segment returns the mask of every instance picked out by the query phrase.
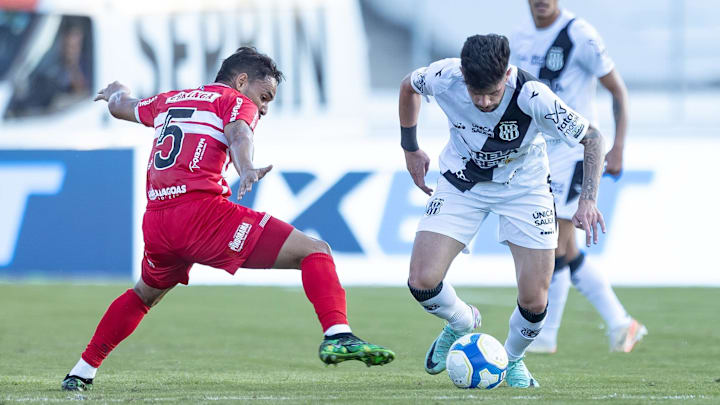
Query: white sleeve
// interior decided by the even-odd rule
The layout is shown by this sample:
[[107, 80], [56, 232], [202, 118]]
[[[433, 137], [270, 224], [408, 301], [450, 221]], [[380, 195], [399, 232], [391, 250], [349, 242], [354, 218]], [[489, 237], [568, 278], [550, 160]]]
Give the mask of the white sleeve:
[[579, 63], [592, 74], [596, 77], [602, 77], [611, 72], [614, 68], [614, 62], [610, 57], [605, 46], [604, 42], [598, 33], [593, 27], [583, 20], [579, 20], [571, 26], [571, 34], [577, 47], [576, 54]]
[[410, 81], [413, 88], [418, 94], [425, 96], [434, 96], [440, 93], [446, 89], [448, 84], [448, 71], [454, 60], [450, 58], [437, 61], [426, 67], [419, 68], [411, 73]]
[[590, 125], [588, 120], [572, 109], [544, 84], [538, 81], [529, 81], [524, 84], [518, 98], [518, 105], [526, 114], [530, 115], [539, 129], [544, 135], [560, 139], [573, 147], [577, 145], [585, 135]]

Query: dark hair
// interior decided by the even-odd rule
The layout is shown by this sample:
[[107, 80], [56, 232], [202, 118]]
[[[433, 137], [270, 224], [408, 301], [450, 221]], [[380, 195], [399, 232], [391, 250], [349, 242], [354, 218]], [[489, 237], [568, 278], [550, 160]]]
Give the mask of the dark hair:
[[510, 53], [509, 42], [505, 36], [494, 34], [476, 35], [467, 38], [463, 46], [461, 53], [461, 64], [465, 81], [467, 85], [476, 90], [487, 90], [500, 81], [504, 76], [507, 70]]
[[241, 47], [223, 61], [214, 82], [231, 82], [239, 73], [246, 73], [251, 81], [258, 79], [264, 79], [269, 76], [275, 78], [278, 84], [283, 80], [284, 76], [282, 72], [278, 69], [276, 63], [268, 56], [259, 52], [253, 47]]

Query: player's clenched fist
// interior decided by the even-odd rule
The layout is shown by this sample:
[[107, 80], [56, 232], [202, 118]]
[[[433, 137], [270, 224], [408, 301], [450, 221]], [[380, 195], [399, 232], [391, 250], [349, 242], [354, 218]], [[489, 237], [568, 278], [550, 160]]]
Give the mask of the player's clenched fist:
[[109, 101], [111, 96], [119, 92], [124, 93], [130, 94], [130, 89], [126, 86], [117, 81], [115, 81], [111, 83], [105, 88], [100, 90], [94, 99], [94, 101], [101, 101], [99, 100]]
[[579, 202], [578, 209], [572, 219], [574, 226], [579, 229], [583, 229], [586, 233], [586, 246], [591, 246], [591, 238], [594, 244], [597, 244], [599, 236], [597, 227], [598, 223], [603, 233], [607, 232], [606, 231], [604, 220], [594, 201], [585, 199], [580, 199]]
[[430, 160], [426, 153], [420, 149], [413, 152], [405, 151], [406, 166], [416, 186], [417, 186], [428, 195], [432, 195], [433, 190], [426, 186], [424, 179], [429, 169]]
[[251, 191], [253, 183], [257, 182], [265, 176], [273, 168], [272, 164], [268, 166], [263, 168], [254, 169], [256, 168], [251, 168], [244, 170], [240, 177], [240, 183], [238, 193], [238, 199], [242, 198], [246, 193]]

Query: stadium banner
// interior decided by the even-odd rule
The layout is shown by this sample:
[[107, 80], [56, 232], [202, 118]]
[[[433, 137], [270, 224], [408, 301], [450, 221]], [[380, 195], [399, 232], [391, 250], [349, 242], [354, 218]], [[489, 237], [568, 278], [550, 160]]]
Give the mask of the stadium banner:
[[[275, 169], [239, 202], [258, 210], [266, 211], [308, 233], [327, 241], [333, 249], [341, 279], [345, 284], [402, 285], [406, 284], [411, 248], [417, 222], [425, 210], [426, 196], [415, 187], [404, 167], [403, 153], [395, 140], [371, 138], [333, 140], [323, 139], [310, 143], [302, 140], [275, 142], [270, 137], [258, 136], [256, 161], [258, 165], [274, 164]], [[654, 285], [720, 285], [720, 273], [715, 265], [703, 258], [714, 249], [712, 233], [720, 224], [713, 205], [718, 192], [716, 188], [708, 188], [703, 176], [693, 176], [689, 174], [712, 172], [712, 162], [694, 158], [697, 150], [720, 146], [720, 140], [684, 139], [682, 144], [662, 139], [630, 139], [626, 148], [625, 171], [618, 182], [604, 176], [600, 188], [599, 207], [605, 218], [608, 232], [600, 237], [600, 244], [584, 249], [596, 264], [603, 269], [614, 284], [639, 286]], [[515, 285], [513, 263], [507, 247], [497, 242], [497, 217], [491, 215], [469, 247], [469, 254], [460, 254], [451, 267], [447, 278], [457, 285]], [[191, 283], [300, 284], [299, 272], [256, 270], [239, 271], [233, 278], [221, 271], [198, 266], [191, 273]], [[444, 143], [441, 139], [421, 143], [433, 160], [434, 170], [428, 177], [437, 178], [437, 156]], [[691, 207], [684, 190], [706, 190], [707, 198], [693, 199]], [[584, 233], [578, 232], [578, 244], [584, 246]], [[698, 254], [677, 254], [673, 252], [694, 252]], [[236, 192], [235, 178], [229, 177]], [[323, 144], [319, 150], [310, 146]], [[434, 179], [427, 182], [434, 189]]]
[[0, 201], [0, 277], [5, 279], [52, 278], [101, 279], [114, 278], [127, 279], [132, 276], [134, 210], [133, 149], [128, 149], [82, 151], [78, 150], [0, 150], [0, 183], [2, 190]]
[[[142, 251], [141, 221], [145, 203], [145, 167], [150, 145], [147, 139], [131, 148], [88, 150], [0, 150], [0, 183], [4, 186], [0, 207], [0, 271], [3, 278], [43, 277], [85, 279], [138, 277]], [[256, 165], [274, 164], [274, 169], [239, 202], [234, 195], [230, 199], [260, 211], [265, 211], [332, 245], [341, 281], [349, 285], [405, 285], [415, 227], [424, 210], [427, 197], [415, 187], [405, 169], [402, 152], [394, 140], [365, 137], [353, 139], [322, 137], [310, 143], [302, 137], [273, 139], [272, 134], [263, 132], [256, 139]], [[712, 161], [694, 158], [697, 150], [720, 148], [720, 141], [692, 137], [679, 144], [666, 140], [632, 139], [628, 141], [626, 168], [620, 181], [602, 178], [599, 205], [609, 229], [598, 244], [584, 250], [616, 285], [675, 285], [720, 286], [720, 271], [705, 257], [713, 251], [714, 231], [720, 227], [713, 203], [719, 195], [717, 188], [709, 187], [704, 177], [692, 173], [712, 173]], [[447, 277], [457, 285], [514, 285], [513, 262], [506, 246], [497, 243], [497, 218], [490, 215], [466, 253], [456, 258]], [[300, 285], [299, 271], [241, 270], [234, 276], [197, 264], [191, 273], [192, 284], [261, 284]], [[437, 156], [444, 143], [439, 137], [422, 143], [429, 156]], [[237, 190], [237, 176], [231, 169], [227, 175], [234, 194]], [[688, 200], [688, 190], [705, 190], [703, 198]], [[432, 188], [438, 175], [436, 165], [427, 179]], [[583, 235], [578, 231], [578, 243], [584, 243]]]

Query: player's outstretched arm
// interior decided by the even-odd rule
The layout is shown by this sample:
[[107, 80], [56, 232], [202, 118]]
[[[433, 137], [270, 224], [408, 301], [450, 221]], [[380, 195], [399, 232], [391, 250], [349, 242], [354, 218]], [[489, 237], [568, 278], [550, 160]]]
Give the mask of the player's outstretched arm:
[[603, 139], [599, 131], [591, 125], [588, 129], [586, 134], [580, 142], [584, 147], [583, 176], [582, 188], [579, 200], [578, 209], [572, 219], [573, 224], [578, 228], [586, 231], [586, 244], [589, 248], [592, 239], [593, 243], [597, 244], [599, 236], [597, 226], [599, 224], [603, 233], [606, 232], [604, 220], [602, 215], [597, 207], [597, 200], [599, 184], [602, 173], [604, 158], [603, 160], [604, 146]]
[[252, 190], [252, 185], [261, 179], [272, 169], [272, 165], [262, 168], [254, 168], [252, 161], [254, 147], [253, 140], [253, 132], [246, 122], [242, 120], [237, 120], [226, 125], [224, 131], [228, 141], [232, 161], [235, 168], [240, 176], [240, 183], [238, 193], [238, 198], [242, 198], [244, 194]]
[[606, 163], [605, 172], [612, 176], [619, 176], [622, 170], [623, 164], [623, 152], [627, 130], [629, 117], [628, 108], [628, 95], [624, 80], [614, 68], [611, 72], [599, 79], [602, 85], [611, 93], [612, 97], [613, 114], [615, 123], [615, 135], [614, 142], [612, 147], [605, 157]]
[[98, 101], [103, 100], [108, 102], [108, 107], [109, 111], [113, 117], [133, 122], [138, 122], [135, 115], [135, 108], [140, 99], [130, 96], [130, 89], [126, 86], [116, 81], [114, 81], [105, 88], [99, 91], [93, 101]]
[[403, 79], [401, 83], [399, 99], [399, 114], [401, 129], [401, 145], [404, 150], [406, 162], [406, 166], [415, 184], [426, 194], [431, 195], [433, 190], [426, 186], [424, 179], [429, 169], [430, 160], [426, 153], [419, 148], [417, 141], [416, 133], [418, 117], [421, 103], [421, 96], [412, 87], [410, 80], [410, 74]]

